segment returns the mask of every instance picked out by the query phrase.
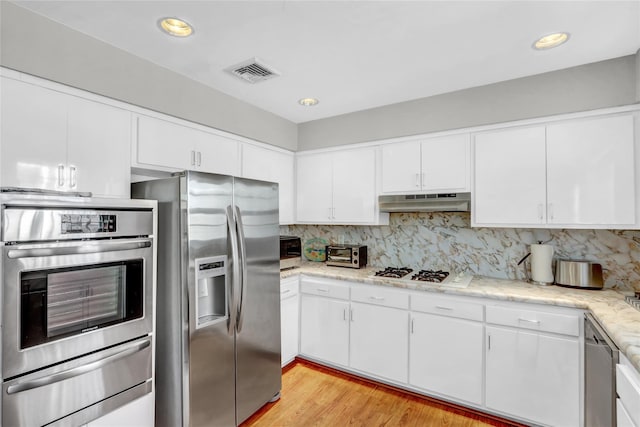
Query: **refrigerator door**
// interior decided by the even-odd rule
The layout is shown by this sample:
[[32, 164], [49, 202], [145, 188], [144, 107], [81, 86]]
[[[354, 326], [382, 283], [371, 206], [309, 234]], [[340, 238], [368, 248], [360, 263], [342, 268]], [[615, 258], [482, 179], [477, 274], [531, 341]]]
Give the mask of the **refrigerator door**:
[[[192, 172], [186, 172], [186, 193], [182, 197], [186, 216], [188, 260], [183, 264], [186, 268], [188, 303], [188, 346], [185, 350], [188, 363], [184, 365], [189, 372], [185, 400], [189, 402], [189, 412], [184, 421], [184, 426], [232, 426], [236, 424], [234, 407], [235, 403], [234, 314], [231, 300], [233, 284], [231, 271], [238, 266], [233, 263], [227, 208], [233, 204], [233, 177]], [[208, 274], [222, 268], [219, 263], [226, 260], [226, 274]], [[224, 297], [228, 300], [223, 303], [215, 299]], [[210, 321], [217, 316], [218, 321]], [[197, 318], [199, 311], [201, 319]]]
[[237, 297], [238, 307], [236, 346], [236, 396], [237, 424], [241, 423], [267, 402], [277, 396], [281, 389], [280, 342], [279, 242], [278, 184], [238, 178], [234, 178], [234, 201], [241, 257], [241, 281]]

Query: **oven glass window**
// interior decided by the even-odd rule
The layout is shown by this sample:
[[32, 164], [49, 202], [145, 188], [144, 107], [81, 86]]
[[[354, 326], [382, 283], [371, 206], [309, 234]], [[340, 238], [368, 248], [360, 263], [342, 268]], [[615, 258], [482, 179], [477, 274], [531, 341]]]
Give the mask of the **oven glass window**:
[[351, 248], [331, 248], [330, 252], [330, 256], [332, 260], [346, 262], [351, 262], [351, 255], [352, 253]]
[[31, 271], [21, 273], [21, 349], [103, 327], [142, 317], [143, 313], [143, 261], [140, 259], [127, 261], [62, 269]]

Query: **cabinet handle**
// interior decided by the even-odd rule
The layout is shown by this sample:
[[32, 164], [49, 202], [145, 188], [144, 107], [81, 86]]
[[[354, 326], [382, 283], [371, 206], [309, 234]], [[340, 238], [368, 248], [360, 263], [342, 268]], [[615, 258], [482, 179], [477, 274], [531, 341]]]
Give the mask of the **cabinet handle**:
[[417, 173], [415, 175], [415, 185], [418, 189], [420, 186], [420, 175], [421, 174]]
[[75, 166], [71, 166], [69, 167], [70, 173], [69, 171], [70, 179], [70, 188], [76, 188], [77, 184], [77, 169]]
[[437, 309], [451, 311], [454, 309], [450, 307], [448, 307], [436, 305], [435, 308]]
[[194, 166], [195, 166], [195, 151], [193, 150], [191, 150], [191, 165]]
[[353, 310], [351, 307], [350, 312], [350, 321], [352, 322], [354, 321]]
[[325, 293], [328, 293], [329, 291], [328, 289], [318, 288], [317, 287], [317, 291]]
[[487, 335], [488, 339], [488, 350], [492, 349], [491, 348], [491, 335]]
[[347, 308], [343, 309], [343, 320], [346, 321], [346, 309]]
[[411, 319], [410, 330], [411, 334], [415, 333], [414, 332], [414, 322], [415, 318], [413, 318]]
[[529, 323], [540, 324], [540, 321], [538, 320], [533, 320], [521, 318], [519, 318], [518, 321], [525, 322]]
[[538, 216], [539, 220], [543, 221], [543, 204], [538, 204]]
[[379, 301], [383, 301], [386, 299], [383, 297], [372, 296], [368, 298], [372, 299], [371, 300]]
[[201, 157], [201, 152], [198, 151], [196, 154], [196, 158], [197, 166], [201, 166], [201, 161], [202, 155]]
[[65, 166], [61, 164], [59, 164], [57, 169], [58, 173], [58, 186], [60, 187], [64, 186], [64, 172]]
[[549, 203], [548, 206], [548, 213], [550, 217], [551, 220], [555, 219], [554, 218], [553, 204], [551, 203]]
[[283, 295], [292, 291], [290, 289], [286, 289], [281, 291], [281, 295]]

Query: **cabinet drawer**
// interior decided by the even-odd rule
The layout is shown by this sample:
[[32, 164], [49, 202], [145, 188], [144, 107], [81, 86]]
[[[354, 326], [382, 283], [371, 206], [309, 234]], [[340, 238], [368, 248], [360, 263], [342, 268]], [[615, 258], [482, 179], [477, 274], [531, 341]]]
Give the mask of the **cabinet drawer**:
[[630, 367], [619, 364], [616, 367], [616, 389], [620, 402], [635, 425], [640, 425], [640, 382], [634, 377], [638, 375], [636, 372], [631, 371]]
[[462, 301], [456, 301], [449, 299], [423, 295], [411, 295], [411, 307], [412, 311], [417, 311], [426, 313], [437, 314], [452, 317], [471, 320], [483, 321], [483, 305], [479, 304]]
[[580, 316], [574, 315], [529, 310], [517, 308], [512, 308], [496, 306], [486, 306], [486, 321], [493, 324], [502, 325], [534, 330], [561, 334], [579, 337], [580, 325]]
[[355, 301], [395, 308], [408, 309], [409, 305], [409, 296], [407, 293], [400, 291], [381, 287], [365, 286], [354, 286], [351, 291], [351, 299]]
[[616, 399], [616, 409], [617, 427], [638, 427], [633, 422], [630, 416], [624, 407], [620, 399]]
[[316, 295], [329, 297], [338, 299], [349, 300], [349, 285], [342, 285], [319, 280], [307, 279], [303, 279], [301, 282], [301, 292], [303, 293]]
[[285, 280], [281, 282], [280, 289], [280, 293], [281, 299], [292, 297], [298, 295], [298, 280]]

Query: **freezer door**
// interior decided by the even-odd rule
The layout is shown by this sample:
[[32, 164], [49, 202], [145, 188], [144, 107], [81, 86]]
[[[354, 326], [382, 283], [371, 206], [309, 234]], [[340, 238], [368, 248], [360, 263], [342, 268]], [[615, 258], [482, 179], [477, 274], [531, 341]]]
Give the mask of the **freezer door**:
[[[188, 260], [183, 264], [187, 269], [189, 344], [185, 351], [188, 362], [188, 386], [185, 397], [189, 404], [189, 410], [183, 426], [232, 426], [236, 423], [234, 407], [235, 399], [234, 326], [231, 322], [233, 316], [230, 298], [226, 307], [208, 297], [219, 297], [226, 293], [212, 291], [217, 287], [226, 288], [229, 296], [233, 293], [232, 272], [235, 267], [232, 256], [226, 257], [227, 253], [231, 253], [227, 209], [233, 202], [233, 177], [192, 172], [187, 172], [185, 205], [188, 246]], [[220, 314], [228, 314], [224, 321], [203, 321], [196, 318], [204, 312], [194, 308], [209, 300], [212, 304], [210, 308]], [[214, 267], [211, 271], [221, 268], [219, 263], [226, 259], [226, 272], [224, 276], [207, 274], [205, 268]], [[210, 282], [208, 290], [203, 287], [203, 280]]]
[[235, 178], [234, 185], [234, 202], [239, 231], [239, 248], [242, 260], [241, 281], [238, 297], [239, 307], [237, 321], [236, 346], [236, 396], [237, 424], [241, 423], [281, 391], [280, 342], [279, 246], [278, 184], [245, 179]]

